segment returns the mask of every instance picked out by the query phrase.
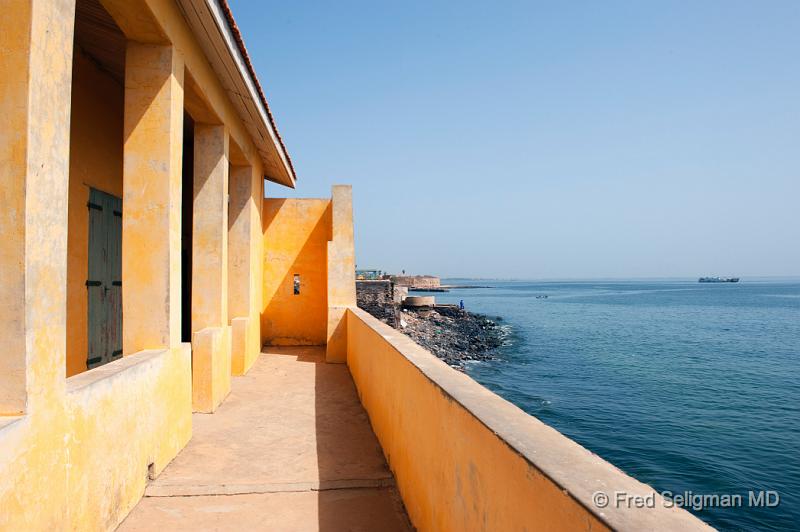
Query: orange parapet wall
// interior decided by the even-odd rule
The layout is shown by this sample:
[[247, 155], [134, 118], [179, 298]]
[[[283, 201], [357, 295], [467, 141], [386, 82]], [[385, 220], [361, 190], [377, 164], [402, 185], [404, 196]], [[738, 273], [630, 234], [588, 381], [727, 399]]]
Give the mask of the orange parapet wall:
[[346, 363], [347, 338], [346, 329], [346, 309], [356, 305], [354, 238], [352, 195], [351, 185], [335, 185], [332, 189], [331, 210], [332, 227], [327, 259], [328, 275], [328, 314], [326, 362]]
[[328, 302], [327, 251], [331, 233], [331, 201], [327, 199], [277, 199], [269, 198], [264, 200], [263, 212], [264, 242], [263, 285], [263, 299], [261, 317], [261, 327], [262, 343], [270, 345], [322, 345], [326, 344]]
[[[411, 521], [418, 530], [711, 530], [708, 526], [685, 510], [669, 507], [654, 489], [636, 480], [446, 364], [402, 334], [358, 308], [347, 309], [347, 362], [362, 402], [391, 469]], [[652, 497], [654, 507], [644, 508], [623, 504], [596, 505], [598, 491], [613, 497], [615, 493]]]
[[263, 300], [261, 318], [261, 340], [264, 345], [327, 345], [326, 358], [328, 362], [346, 362], [346, 308], [356, 307], [355, 286], [355, 266], [351, 186], [347, 185], [334, 185], [331, 199], [265, 199], [263, 203]]

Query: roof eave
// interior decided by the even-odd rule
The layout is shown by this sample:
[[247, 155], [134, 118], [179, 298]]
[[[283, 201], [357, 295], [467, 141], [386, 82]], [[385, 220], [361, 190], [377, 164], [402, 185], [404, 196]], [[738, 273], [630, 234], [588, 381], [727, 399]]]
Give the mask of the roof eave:
[[264, 170], [264, 177], [270, 181], [294, 188], [296, 179], [292, 163], [278, 130], [238, 29], [226, 0], [178, 0], [191, 29], [198, 37], [201, 47], [248, 131], [261, 159]]

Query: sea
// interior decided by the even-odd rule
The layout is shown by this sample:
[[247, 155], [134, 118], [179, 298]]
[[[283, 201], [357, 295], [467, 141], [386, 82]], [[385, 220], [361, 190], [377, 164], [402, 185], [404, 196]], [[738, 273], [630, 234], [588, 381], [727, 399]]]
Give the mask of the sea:
[[[506, 334], [505, 344], [497, 350], [495, 360], [471, 363], [465, 370], [472, 378], [659, 492], [670, 496], [707, 523], [721, 530], [800, 530], [800, 280], [747, 280], [737, 283], [699, 284], [697, 280], [587, 281], [551, 282], [444, 279], [443, 284], [486, 286], [433, 294], [439, 303], [458, 303], [463, 299], [466, 309], [498, 319]], [[725, 495], [743, 495], [742, 506], [725, 507]], [[751, 505], [750, 494], [768, 493]]]

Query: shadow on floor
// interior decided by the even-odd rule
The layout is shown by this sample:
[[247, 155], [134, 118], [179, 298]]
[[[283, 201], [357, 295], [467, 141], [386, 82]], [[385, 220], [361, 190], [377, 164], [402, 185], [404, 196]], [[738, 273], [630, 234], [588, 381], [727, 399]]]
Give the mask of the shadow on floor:
[[[381, 527], [372, 530], [412, 530], [391, 473], [388, 468], [381, 448], [372, 430], [368, 416], [361, 403], [346, 364], [325, 364], [323, 351], [319, 354], [304, 359], [316, 363], [315, 392], [315, 411], [318, 472], [321, 484], [318, 494], [318, 523], [320, 532], [331, 532], [360, 529], [359, 525], [368, 522]], [[353, 522], [343, 516], [360, 516]]]
[[320, 530], [326, 532], [345, 530], [405, 531], [411, 528], [379, 445], [360, 403], [346, 364], [324, 364], [324, 347], [296, 347], [292, 348], [266, 348], [248, 375], [234, 378], [231, 394], [214, 414], [194, 414], [193, 419], [193, 437], [189, 444], [147, 489], [146, 495], [121, 526], [119, 530]]

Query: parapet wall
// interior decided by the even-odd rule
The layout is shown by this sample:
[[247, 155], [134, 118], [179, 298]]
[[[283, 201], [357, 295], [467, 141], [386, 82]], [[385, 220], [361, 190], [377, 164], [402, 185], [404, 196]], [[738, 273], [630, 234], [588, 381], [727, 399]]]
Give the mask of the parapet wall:
[[142, 497], [149, 477], [160, 473], [191, 438], [191, 349], [188, 343], [172, 349], [144, 351], [127, 356], [87, 372], [68, 378], [60, 389], [47, 392], [47, 409], [39, 408], [4, 425], [0, 417], [0, 530], [114, 530]]
[[345, 308], [356, 306], [354, 239], [352, 208], [352, 193], [350, 185], [333, 185], [330, 199], [292, 199], [268, 198], [263, 200], [263, 263], [261, 323], [261, 342], [267, 345], [326, 345], [326, 361], [344, 363], [346, 356], [346, 329], [344, 324]]
[[[638, 481], [449, 366], [409, 339], [360, 309], [350, 309], [347, 316], [349, 368], [363, 404], [389, 464], [413, 525], [419, 530], [702, 530], [711, 529], [684, 509], [668, 508], [652, 488]], [[598, 508], [592, 499], [595, 492], [654, 496], [655, 508], [616, 507]]]
[[328, 243], [331, 238], [331, 199], [294, 199], [268, 198], [263, 200], [263, 294], [261, 314], [261, 343], [269, 345], [322, 345], [326, 344], [328, 301], [328, 276], [327, 263]]

